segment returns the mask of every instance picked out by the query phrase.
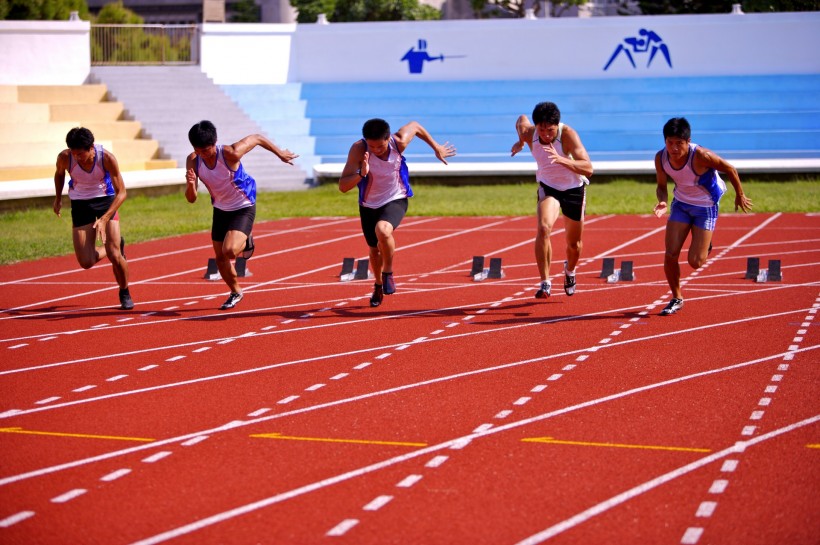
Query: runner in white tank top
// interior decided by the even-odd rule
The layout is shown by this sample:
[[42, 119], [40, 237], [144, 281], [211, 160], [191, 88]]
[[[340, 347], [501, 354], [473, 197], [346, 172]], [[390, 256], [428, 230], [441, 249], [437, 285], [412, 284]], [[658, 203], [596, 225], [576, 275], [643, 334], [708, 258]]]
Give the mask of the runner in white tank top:
[[[693, 269], [698, 269], [705, 263], [712, 248], [712, 238], [718, 214], [718, 203], [727, 186], [716, 172], [725, 173], [735, 191], [735, 211], [739, 208], [746, 212], [752, 209], [752, 202], [744, 194], [740, 179], [735, 167], [710, 150], [691, 143], [691, 128], [687, 120], [681, 117], [668, 120], [663, 129], [665, 147], [656, 153], [655, 159], [657, 204], [654, 208], [654, 214], [661, 219], [670, 209], [670, 216], [666, 225], [664, 271], [673, 296], [660, 315], [674, 315], [684, 304], [681, 287], [679, 257], [683, 246], [691, 230], [692, 239], [688, 252], [688, 262]], [[675, 182], [674, 197], [671, 207], [667, 204], [668, 196], [667, 184], [670, 178]]]
[[[67, 148], [58, 155], [54, 178], [56, 195], [53, 206], [54, 213], [61, 217], [62, 197], [67, 172], [70, 177], [68, 194], [72, 205], [72, 235], [76, 258], [82, 268], [88, 269], [107, 256], [111, 264], [119, 289], [120, 309], [131, 310], [134, 304], [129, 291], [128, 266], [124, 253], [124, 240], [121, 236], [118, 210], [126, 198], [126, 191], [116, 158], [101, 146], [94, 144], [94, 137], [89, 129], [79, 127], [70, 130], [66, 137]], [[105, 242], [101, 248], [96, 245], [97, 239]]]
[[339, 190], [345, 193], [357, 187], [359, 191], [359, 208], [362, 230], [369, 249], [369, 260], [375, 279], [374, 290], [369, 303], [373, 308], [380, 305], [384, 296], [393, 294], [396, 288], [393, 276], [393, 260], [395, 249], [394, 231], [400, 224], [407, 210], [408, 200], [413, 194], [409, 181], [409, 173], [402, 153], [417, 135], [431, 147], [440, 161], [447, 165], [446, 159], [456, 154], [455, 148], [448, 143], [441, 145], [418, 123], [413, 121], [403, 126], [391, 137], [389, 124], [384, 120], [376, 118], [366, 121], [362, 130], [363, 138], [352, 145], [339, 181]]
[[560, 122], [560, 110], [553, 102], [543, 102], [536, 105], [532, 113], [533, 123], [524, 115], [519, 116], [515, 126], [518, 138], [511, 150], [513, 156], [528, 146], [537, 164], [536, 178], [539, 184], [537, 211], [538, 227], [535, 240], [535, 255], [541, 282], [535, 298], [548, 298], [551, 294], [551, 282], [549, 274], [552, 258], [551, 232], [559, 215], [563, 211], [566, 237], [566, 260], [564, 264], [564, 290], [569, 297], [576, 291], [576, 278], [575, 269], [581, 254], [585, 206], [586, 185], [593, 172], [592, 164], [577, 132], [569, 126]]
[[231, 291], [227, 299], [219, 309], [224, 310], [233, 308], [243, 297], [233, 261], [238, 257], [250, 258], [254, 250], [253, 238], [251, 233], [255, 217], [256, 181], [246, 173], [241, 163], [241, 158], [255, 147], [260, 146], [276, 155], [280, 160], [291, 165], [298, 156], [286, 149], [281, 149], [263, 135], [257, 134], [249, 135], [231, 145], [217, 145], [217, 129], [210, 121], [204, 120], [191, 127], [188, 136], [194, 150], [186, 159], [186, 199], [191, 203], [196, 202], [198, 195], [198, 181], [202, 180], [210, 192], [213, 208], [213, 218], [211, 236], [218, 272]]

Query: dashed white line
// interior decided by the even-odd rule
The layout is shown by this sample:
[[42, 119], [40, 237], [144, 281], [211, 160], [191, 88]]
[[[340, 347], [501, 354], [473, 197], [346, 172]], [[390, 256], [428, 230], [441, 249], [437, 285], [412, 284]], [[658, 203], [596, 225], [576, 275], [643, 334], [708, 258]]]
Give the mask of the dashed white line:
[[167, 359], [164, 361], [168, 362], [172, 362], [180, 360], [185, 358], [187, 356], [183, 355], [179, 355]]
[[771, 398], [765, 397], [763, 398], [761, 398], [758, 403], [759, 406], [766, 406], [770, 405], [771, 401]]
[[315, 391], [325, 386], [327, 386], [326, 385], [322, 383], [318, 383], [306, 388], [306, 391]]
[[276, 403], [280, 404], [287, 404], [298, 399], [300, 397], [297, 395], [293, 395], [282, 399]]
[[53, 503], [65, 503], [85, 494], [88, 491], [85, 489], [75, 489], [49, 500]]
[[8, 517], [4, 519], [0, 520], [0, 528], [7, 528], [11, 526], [29, 518], [35, 515], [35, 512], [31, 511], [23, 511]]
[[142, 462], [147, 463], [153, 463], [158, 461], [172, 454], [172, 452], [168, 451], [162, 451], [143, 459]]
[[440, 330], [435, 330], [431, 332], [431, 335], [437, 335], [444, 332], [444, 330], [438, 329]]
[[159, 366], [155, 364], [151, 364], [138, 369], [138, 371], [147, 371], [158, 367]]
[[750, 417], [750, 420], [761, 420], [765, 412], [763, 411], [753, 411], [753, 412]]
[[122, 375], [115, 375], [105, 380], [108, 382], [114, 382], [128, 377], [128, 375], [124, 374], [120, 374]]
[[22, 344], [12, 345], [14, 346], [9, 346], [8, 349], [12, 350], [28, 346], [28, 343], [20, 343]]
[[719, 494], [724, 493], [729, 483], [728, 480], [718, 479], [713, 482], [709, 489], [709, 493], [714, 494]]
[[681, 545], [693, 545], [697, 543], [703, 533], [703, 528], [694, 527], [690, 527], [685, 531], [684, 535], [681, 540]]
[[562, 368], [563, 371], [569, 371], [573, 370], [576, 366], [572, 364], [571, 364]]
[[55, 397], [51, 397], [35, 402], [36, 405], [43, 405], [51, 403], [60, 399], [62, 398], [58, 396], [53, 396]]
[[513, 401], [513, 405], [514, 405], [520, 406], [525, 404], [532, 399], [529, 397], [523, 396], [525, 397], [521, 397], [514, 402]]
[[777, 374], [775, 375], [773, 375], [771, 379], [772, 382], [778, 382], [782, 381], [783, 377], [783, 375]]
[[507, 417], [514, 412], [510, 410], [503, 410], [498, 413], [495, 416], [496, 419], [503, 419]]
[[49, 337], [44, 337], [39, 339], [40, 342], [53, 340], [54, 339], [59, 338], [56, 336], [47, 336]]
[[376, 511], [388, 503], [393, 499], [393, 496], [387, 495], [382, 495], [377, 497], [363, 507], [363, 510], [368, 511]]
[[383, 353], [375, 357], [375, 359], [380, 359], [378, 360], [384, 359], [390, 356], [392, 354], [388, 352], [389, 353]]
[[115, 471], [104, 476], [99, 479], [102, 481], [109, 482], [120, 478], [130, 473], [131, 469], [124, 468]]
[[536, 393], [538, 393], [544, 391], [546, 388], [547, 390], [547, 385], [537, 385], [531, 389], [531, 392]]
[[548, 381], [555, 381], [561, 378], [562, 376], [562, 374], [554, 374], [547, 378]]
[[347, 532], [358, 524], [360, 520], [354, 519], [345, 519], [336, 526], [326, 533], [327, 536], [343, 536]]
[[248, 414], [249, 417], [256, 417], [266, 413], [270, 411], [272, 409], [268, 408], [261, 408], [257, 410]]
[[775, 393], [777, 390], [778, 386], [774, 385], [770, 385], [765, 388], [765, 393]]
[[754, 435], [756, 428], [756, 426], [746, 426], [742, 429], [741, 434], [743, 436], [750, 436]]
[[789, 368], [789, 364], [782, 364], [778, 365], [778, 371], [787, 371]]
[[92, 389], [96, 387], [96, 385], [87, 385], [73, 390], [71, 391], [78, 393]]
[[421, 475], [415, 474], [411, 474], [398, 483], [397, 483], [396, 487], [407, 488], [411, 487], [414, 485], [424, 477]]
[[425, 464], [425, 467], [434, 468], [440, 467], [443, 463], [449, 459], [449, 456], [439, 455], [433, 458]]
[[364, 362], [354, 367], [354, 369], [359, 370], [363, 369], [371, 365], [373, 363], [369, 362]]
[[197, 444], [208, 439], [209, 436], [205, 435], [201, 435], [188, 440], [182, 443], [180, 443], [184, 446], [192, 446]]
[[484, 423], [473, 430], [473, 433], [481, 433], [490, 429], [494, 426], [493, 425], [489, 423]]
[[695, 516], [705, 518], [711, 517], [718, 503], [711, 501], [703, 501], [699, 506]]
[[207, 347], [203, 347], [193, 350], [194, 353], [199, 353], [207, 351], [211, 349], [211, 347], [205, 346]]

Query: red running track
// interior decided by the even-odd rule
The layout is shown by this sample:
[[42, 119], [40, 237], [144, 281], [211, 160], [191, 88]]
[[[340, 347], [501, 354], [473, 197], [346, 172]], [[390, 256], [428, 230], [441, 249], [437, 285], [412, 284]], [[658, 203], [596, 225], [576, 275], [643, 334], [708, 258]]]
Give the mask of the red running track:
[[[374, 310], [367, 305], [372, 281], [340, 282], [341, 258], [366, 254], [357, 219], [293, 219], [257, 224], [245, 299], [231, 312], [216, 310], [228, 293], [223, 283], [202, 279], [211, 247], [206, 233], [127, 246], [135, 310], [119, 311], [111, 270], [103, 264], [83, 272], [70, 256], [0, 267], [0, 352], [0, 543], [7, 544], [465, 544], [820, 544], [820, 373], [818, 367], [820, 288], [820, 217], [813, 215], [726, 214], [720, 217], [713, 254], [700, 272], [682, 264], [686, 307], [674, 317], [657, 315], [670, 297], [662, 272], [664, 222], [653, 217], [588, 217], [576, 296], [562, 294], [563, 231], [554, 233], [553, 297], [536, 301], [537, 273], [533, 261], [534, 218], [407, 218], [397, 233], [396, 292]], [[747, 256], [783, 261], [783, 281], [762, 283], [744, 279]], [[636, 280], [609, 284], [599, 277], [603, 257], [634, 261]], [[503, 258], [504, 278], [475, 282], [469, 275], [472, 255]]]

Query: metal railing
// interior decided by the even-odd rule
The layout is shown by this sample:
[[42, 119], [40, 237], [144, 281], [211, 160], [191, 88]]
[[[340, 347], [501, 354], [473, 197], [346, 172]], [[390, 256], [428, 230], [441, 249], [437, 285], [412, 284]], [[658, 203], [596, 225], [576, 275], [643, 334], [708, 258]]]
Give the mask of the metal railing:
[[125, 25], [101, 24], [91, 26], [91, 65], [184, 65], [199, 64], [199, 25], [165, 25], [159, 24]]

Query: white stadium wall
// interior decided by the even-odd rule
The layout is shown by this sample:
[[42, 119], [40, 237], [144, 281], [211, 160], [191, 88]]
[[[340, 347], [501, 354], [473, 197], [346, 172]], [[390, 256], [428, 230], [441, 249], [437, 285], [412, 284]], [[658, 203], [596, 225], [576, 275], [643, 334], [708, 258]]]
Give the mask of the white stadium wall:
[[[410, 81], [635, 78], [688, 76], [820, 73], [820, 12], [763, 14], [569, 18], [318, 24], [206, 24], [202, 25], [201, 69], [218, 84], [278, 84], [292, 82]], [[0, 21], [0, 84], [75, 84], [84, 82], [90, 70], [89, 26], [87, 22], [50, 22]]]
[[0, 21], [0, 85], [76, 85], [84, 83], [90, 71], [90, 24], [85, 21]]

